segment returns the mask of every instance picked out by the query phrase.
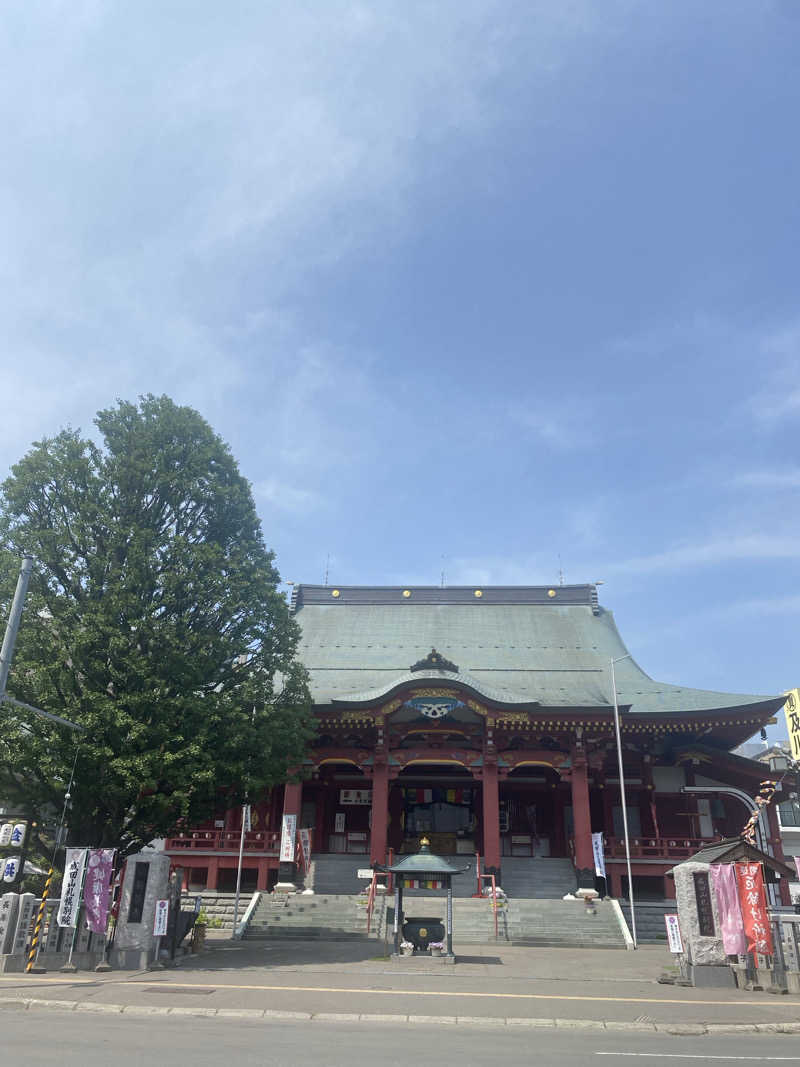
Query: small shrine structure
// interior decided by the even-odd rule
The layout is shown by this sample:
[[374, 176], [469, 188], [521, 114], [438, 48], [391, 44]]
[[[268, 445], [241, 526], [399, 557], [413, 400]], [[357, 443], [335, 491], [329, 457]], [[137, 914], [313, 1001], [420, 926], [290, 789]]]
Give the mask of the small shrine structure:
[[420, 847], [417, 853], [407, 856], [392, 865], [374, 864], [373, 869], [379, 872], [391, 874], [394, 878], [395, 892], [394, 922], [393, 927], [395, 955], [400, 955], [400, 944], [404, 937], [403, 888], [417, 888], [421, 882], [430, 882], [434, 884], [428, 888], [444, 888], [446, 892], [446, 907], [445, 924], [446, 946], [445, 956], [454, 960], [452, 944], [453, 911], [452, 902], [452, 876], [465, 872], [470, 866], [456, 867], [440, 856], [431, 853], [429, 839], [423, 836], [420, 841]]

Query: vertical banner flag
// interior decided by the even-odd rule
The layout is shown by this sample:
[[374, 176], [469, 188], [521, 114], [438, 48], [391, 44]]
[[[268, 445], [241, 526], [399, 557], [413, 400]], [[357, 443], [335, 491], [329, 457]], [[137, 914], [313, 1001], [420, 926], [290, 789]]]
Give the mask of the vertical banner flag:
[[772, 939], [767, 910], [761, 863], [735, 863], [737, 886], [747, 944], [747, 951], [754, 954], [757, 961], [758, 955], [772, 955], [773, 951]]
[[606, 873], [603, 844], [603, 832], [592, 833], [592, 843], [595, 871], [596, 876], [606, 878]]
[[169, 909], [169, 903], [168, 899], [157, 899], [155, 908], [153, 934], [157, 937], [165, 936], [167, 933]]
[[798, 880], [800, 880], [800, 855], [794, 856], [794, 861], [798, 877]]
[[87, 854], [87, 848], [67, 848], [66, 853], [66, 861], [57, 920], [59, 926], [66, 927], [76, 927], [80, 902], [81, 885]]
[[800, 761], [800, 689], [794, 689], [786, 693], [786, 702], [784, 706], [784, 712], [792, 759], [796, 761]]
[[279, 860], [281, 862], [293, 862], [295, 857], [295, 844], [297, 821], [297, 816], [292, 814], [284, 814], [282, 820], [282, 829]]
[[311, 831], [307, 828], [300, 828], [299, 835], [303, 862], [304, 870], [307, 874], [309, 870], [311, 851]]
[[747, 951], [743, 922], [737, 889], [734, 864], [712, 864], [710, 868], [711, 880], [716, 898], [720, 922], [723, 947], [726, 955], [744, 955]]
[[675, 912], [664, 915], [666, 927], [670, 953], [680, 953], [684, 952], [678, 916]]
[[243, 828], [246, 833], [251, 831], [251, 807], [249, 803], [243, 806]]
[[87, 926], [94, 934], [105, 934], [109, 910], [110, 890], [115, 849], [89, 849], [87, 871], [84, 889], [84, 900]]

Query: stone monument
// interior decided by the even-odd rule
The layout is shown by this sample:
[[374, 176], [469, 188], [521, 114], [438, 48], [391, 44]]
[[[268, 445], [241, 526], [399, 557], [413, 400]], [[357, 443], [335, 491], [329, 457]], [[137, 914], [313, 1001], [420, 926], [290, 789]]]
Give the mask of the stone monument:
[[679, 921], [684, 947], [681, 963], [686, 976], [697, 986], [732, 987], [736, 984], [723, 947], [720, 920], [710, 875], [710, 864], [688, 860], [678, 865], [672, 871], [675, 883]]
[[123, 969], [144, 969], [154, 961], [156, 940], [153, 933], [156, 900], [169, 898], [169, 856], [161, 852], [141, 852], [128, 857], [122, 890], [114, 942], [109, 961], [113, 967]]

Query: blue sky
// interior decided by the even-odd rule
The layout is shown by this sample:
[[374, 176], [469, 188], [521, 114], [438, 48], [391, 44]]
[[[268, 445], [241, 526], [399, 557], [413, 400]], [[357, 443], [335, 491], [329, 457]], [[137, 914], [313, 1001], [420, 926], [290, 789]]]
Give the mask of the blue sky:
[[6, 6], [0, 40], [4, 150], [0, 171], [0, 301], [5, 402], [0, 428], [0, 467], [5, 471], [35, 439], [68, 424], [90, 428], [93, 412], [119, 398], [161, 391], [200, 410], [231, 446], [254, 489], [267, 540], [288, 580], [320, 582], [330, 555], [330, 579], [338, 583], [439, 583], [532, 583], [566, 581], [605, 580], [601, 594], [642, 666], [656, 678], [710, 688], [769, 693], [799, 684], [800, 562], [800, 309], [798, 305], [800, 7], [795, 0], [651, 0], [445, 0], [137, 3], [43, 2]]

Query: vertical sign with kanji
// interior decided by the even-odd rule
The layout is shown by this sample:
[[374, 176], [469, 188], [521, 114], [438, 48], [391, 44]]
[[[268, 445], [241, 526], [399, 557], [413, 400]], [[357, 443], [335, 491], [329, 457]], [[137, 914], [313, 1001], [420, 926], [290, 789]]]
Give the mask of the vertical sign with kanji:
[[784, 706], [784, 711], [792, 759], [796, 761], [800, 760], [800, 689], [794, 689], [786, 693], [786, 702]]
[[665, 922], [669, 947], [669, 951], [676, 954], [684, 952], [679, 923], [679, 919], [677, 913], [669, 913], [664, 915]]
[[293, 862], [295, 858], [295, 844], [297, 824], [297, 816], [293, 814], [284, 814], [282, 820], [282, 829], [279, 858], [279, 862]]
[[155, 937], [161, 937], [166, 935], [168, 926], [169, 906], [169, 899], [157, 899], [155, 908], [153, 933]]
[[748, 952], [753, 954], [758, 962], [759, 955], [772, 955], [773, 949], [771, 932], [767, 909], [762, 868], [760, 863], [735, 863], [737, 886]]

